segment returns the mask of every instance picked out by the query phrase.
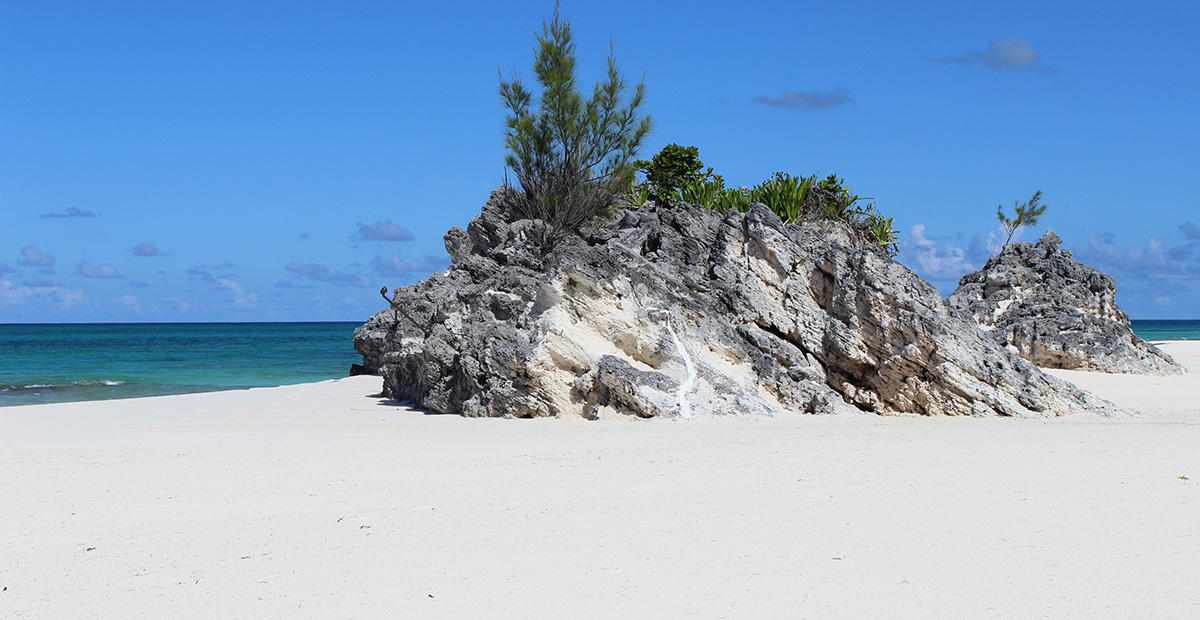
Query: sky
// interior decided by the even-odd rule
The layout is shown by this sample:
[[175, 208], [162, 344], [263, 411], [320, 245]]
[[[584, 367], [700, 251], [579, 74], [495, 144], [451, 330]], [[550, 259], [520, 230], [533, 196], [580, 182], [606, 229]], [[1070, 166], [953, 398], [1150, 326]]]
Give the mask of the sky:
[[[0, 322], [361, 321], [385, 306], [378, 289], [416, 283], [450, 264], [441, 237], [453, 226], [464, 228], [504, 177], [500, 75], [532, 81], [534, 32], [553, 11], [552, 1], [473, 2], [54, 2], [0, 2]], [[1041, 191], [1049, 208], [1037, 226], [1017, 233], [1028, 242], [1052, 228], [1078, 260], [1115, 276], [1119, 303], [1133, 319], [1200, 318], [1200, 47], [1200, 2], [803, 2], [587, 2], [563, 0], [561, 9], [576, 34], [580, 84], [587, 92], [602, 73], [611, 42], [622, 73], [647, 85], [646, 111], [656, 123], [640, 154], [647, 159], [668, 143], [698, 146], [701, 159], [733, 185], [753, 185], [775, 173], [840, 175], [858, 195], [872, 197], [901, 233], [899, 260], [949, 294], [963, 274], [979, 269], [1003, 240], [995, 212]]]

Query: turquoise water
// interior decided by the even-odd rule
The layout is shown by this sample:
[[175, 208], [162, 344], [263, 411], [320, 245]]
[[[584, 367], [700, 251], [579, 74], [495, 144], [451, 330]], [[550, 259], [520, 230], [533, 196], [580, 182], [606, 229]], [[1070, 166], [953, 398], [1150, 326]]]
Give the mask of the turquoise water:
[[1152, 341], [1161, 340], [1200, 340], [1200, 320], [1131, 320], [1131, 326], [1135, 333], [1143, 339]]
[[351, 364], [363, 361], [352, 346], [353, 331], [360, 323], [208, 323], [204, 324], [102, 324], [0, 325], [0, 406], [6, 406], [189, 393], [312, 382], [347, 376]]

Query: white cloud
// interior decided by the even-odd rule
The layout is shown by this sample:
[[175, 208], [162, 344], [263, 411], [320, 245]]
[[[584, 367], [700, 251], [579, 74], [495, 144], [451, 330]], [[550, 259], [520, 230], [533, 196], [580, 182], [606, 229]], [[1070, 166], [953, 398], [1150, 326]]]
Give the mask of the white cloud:
[[84, 259], [78, 266], [78, 272], [82, 275], [89, 278], [116, 279], [122, 279], [124, 276], [118, 273], [116, 269], [110, 265], [104, 265], [94, 266]]
[[1194, 316], [1200, 306], [1195, 300], [1200, 290], [1200, 261], [1195, 252], [1198, 241], [1186, 238], [1188, 230], [1184, 229], [1185, 242], [1181, 245], [1172, 245], [1167, 239], [1151, 236], [1144, 245], [1121, 246], [1113, 233], [1092, 234], [1085, 247], [1074, 250], [1074, 257], [1084, 264], [1111, 275], [1118, 284], [1118, 302], [1132, 318], [1148, 318], [1165, 315], [1181, 317]]
[[190, 276], [207, 282], [217, 282], [217, 277], [207, 270], [198, 266], [187, 269], [185, 273]]
[[1200, 240], [1200, 228], [1194, 223], [1189, 221], [1182, 223], [1179, 227], [1185, 238], [1191, 240]]
[[113, 305], [128, 311], [138, 314], [142, 314], [142, 308], [140, 300], [135, 295], [127, 294], [113, 301]]
[[33, 301], [47, 302], [65, 307], [78, 304], [84, 300], [84, 292], [80, 289], [70, 289], [60, 286], [32, 286], [24, 285], [18, 286], [8, 280], [2, 280], [0, 284], [0, 299], [7, 304], [16, 306]]
[[357, 221], [358, 231], [349, 238], [353, 241], [409, 241], [414, 239], [413, 233], [388, 220], [380, 220], [372, 225], [367, 225]]
[[256, 293], [246, 291], [244, 286], [237, 282], [226, 278], [217, 278], [215, 284], [217, 285], [211, 290], [218, 291], [225, 291], [230, 293], [233, 299], [233, 307], [238, 308], [253, 308], [257, 306], [258, 300]]
[[172, 311], [187, 311], [192, 309], [193, 304], [188, 300], [178, 296], [169, 296], [162, 299], [159, 303], [166, 306], [169, 306]]
[[64, 212], [58, 213], [59, 212], [42, 214], [37, 217], [41, 218], [81, 218], [100, 217], [100, 214], [94, 212], [81, 210], [79, 208], [72, 206]]
[[754, 98], [755, 102], [774, 107], [787, 107], [811, 110], [818, 110], [846, 104], [854, 104], [855, 102], [850, 96], [847, 87], [839, 87], [833, 91], [823, 91], [801, 92], [786, 90], [778, 97], [774, 97], [766, 95], [760, 95]]
[[130, 252], [135, 256], [143, 257], [158, 256], [162, 255], [161, 251], [155, 244], [149, 243], [143, 243], [130, 248]]
[[42, 252], [37, 249], [35, 245], [30, 245], [22, 248], [21, 253], [23, 258], [19, 261], [19, 265], [37, 267], [52, 267], [56, 262], [56, 257]]
[[1044, 68], [1040, 66], [1041, 54], [1023, 39], [1014, 36], [1005, 38], [995, 38], [989, 43], [986, 51], [967, 51], [953, 61], [964, 66], [981, 65], [988, 69], [1001, 71], [1006, 70], [1027, 71], [1041, 73], [1054, 73], [1055, 69]]
[[282, 280], [277, 282], [272, 286], [275, 288], [306, 289], [315, 288], [315, 285], [310, 285], [300, 284], [291, 280]]
[[235, 293], [235, 295], [239, 295], [244, 294], [244, 287], [240, 284], [234, 281], [224, 278], [218, 278], [215, 283], [217, 285], [212, 289], [215, 291], [229, 291]]
[[446, 269], [449, 265], [449, 256], [436, 256], [426, 255], [420, 261], [408, 258], [398, 251], [389, 257], [385, 258], [377, 256], [370, 262], [371, 269], [384, 276], [393, 277], [427, 276], [434, 272]]
[[311, 280], [319, 281], [364, 288], [372, 286], [372, 282], [369, 277], [359, 274], [347, 273], [340, 271], [330, 271], [327, 266], [315, 263], [302, 263], [295, 261], [288, 264], [284, 269]]
[[[927, 237], [925, 233], [926, 228], [925, 224], [917, 224], [911, 227], [910, 234], [901, 241], [901, 258], [923, 277], [930, 280], [952, 280], [956, 282], [965, 274], [978, 270], [980, 263], [970, 257], [967, 250], [948, 242], [942, 243], [940, 247], [936, 239]], [[909, 262], [915, 260], [915, 265]]]
[[1200, 261], [1196, 260], [1190, 246], [1168, 246], [1165, 240], [1151, 236], [1144, 246], [1121, 247], [1117, 244], [1115, 234], [1103, 233], [1089, 237], [1087, 247], [1077, 253], [1077, 259], [1116, 277], [1136, 279], [1200, 279]]

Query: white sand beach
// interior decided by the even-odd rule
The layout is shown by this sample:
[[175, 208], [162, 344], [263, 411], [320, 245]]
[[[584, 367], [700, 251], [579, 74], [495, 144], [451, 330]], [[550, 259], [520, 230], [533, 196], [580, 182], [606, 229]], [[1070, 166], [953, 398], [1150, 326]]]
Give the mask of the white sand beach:
[[1161, 345], [1193, 373], [1169, 378], [1053, 372], [1142, 415], [1112, 419], [1082, 415], [1050, 420], [844, 416], [728, 417], [684, 420], [476, 419], [430, 415], [380, 401], [376, 377], [235, 392], [0, 409], [0, 618], [1200, 618], [1200, 342]]

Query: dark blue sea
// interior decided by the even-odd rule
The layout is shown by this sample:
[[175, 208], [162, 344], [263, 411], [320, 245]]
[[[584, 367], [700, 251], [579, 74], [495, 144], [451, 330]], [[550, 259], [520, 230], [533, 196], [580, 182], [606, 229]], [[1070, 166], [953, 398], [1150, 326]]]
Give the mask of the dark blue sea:
[[[352, 344], [353, 332], [358, 323], [204, 323], [200, 324], [86, 324], [0, 325], [0, 406], [124, 398], [250, 388], [312, 382], [347, 376], [351, 363], [362, 363]], [[1200, 340], [1200, 320], [1134, 320], [1131, 327], [1146, 340]]]
[[347, 376], [351, 364], [363, 361], [353, 348], [353, 330], [361, 323], [237, 323], [161, 324], [0, 324], [0, 406], [153, 396], [305, 383]]

